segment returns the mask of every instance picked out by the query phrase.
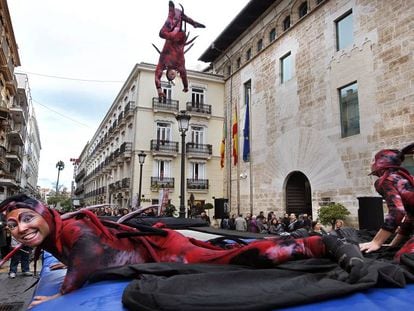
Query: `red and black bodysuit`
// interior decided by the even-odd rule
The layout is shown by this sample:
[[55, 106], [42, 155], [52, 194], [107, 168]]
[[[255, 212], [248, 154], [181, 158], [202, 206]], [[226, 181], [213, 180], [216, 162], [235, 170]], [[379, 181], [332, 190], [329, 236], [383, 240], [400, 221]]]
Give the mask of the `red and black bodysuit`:
[[[374, 172], [371, 173], [380, 177], [375, 183], [375, 188], [379, 194], [383, 197], [386, 202], [388, 208], [388, 212], [385, 218], [382, 229], [392, 233], [396, 232], [401, 235], [408, 237], [414, 232], [414, 179], [406, 169], [400, 166], [403, 160], [404, 156], [404, 149], [411, 150], [411, 145], [402, 150], [402, 151], [391, 149], [382, 150], [376, 154], [372, 168]], [[414, 253], [414, 238], [411, 238], [396, 254], [395, 259], [399, 261], [400, 256], [405, 253]]]
[[[169, 229], [165, 229], [165, 236], [136, 236], [120, 237], [121, 232], [122, 234], [140, 231], [135, 228], [115, 223], [104, 223], [94, 214], [87, 210], [79, 212], [74, 218], [64, 219], [54, 210], [50, 209], [38, 201], [22, 194], [8, 199], [0, 205], [1, 210], [9, 210], [21, 207], [31, 209], [40, 214], [47, 222], [51, 232], [39, 247], [49, 252], [62, 262], [67, 265], [68, 269], [60, 291], [65, 294], [83, 286], [93, 272], [101, 269], [139, 263], [158, 262], [202, 263], [219, 264], [237, 264], [263, 268], [274, 266], [288, 260], [315, 257], [323, 257], [326, 253], [326, 247], [320, 236], [314, 236], [301, 239], [282, 239], [278, 238], [256, 241], [244, 246], [240, 246], [230, 249], [224, 249], [205, 242], [186, 237], [179, 233]], [[160, 227], [163, 225], [159, 224], [154, 227]]]
[[158, 63], [155, 72], [155, 83], [159, 97], [163, 97], [164, 95], [161, 88], [161, 78], [164, 70], [176, 70], [180, 75], [183, 85], [183, 91], [188, 92], [188, 83], [187, 74], [185, 66], [184, 49], [189, 42], [187, 42], [187, 35], [183, 27], [183, 23], [188, 23], [197, 28], [204, 28], [205, 26], [193, 20], [184, 14], [183, 10], [176, 9], [173, 2], [169, 0], [169, 13], [167, 19], [164, 24], [159, 33], [160, 37], [166, 40], [160, 55]]

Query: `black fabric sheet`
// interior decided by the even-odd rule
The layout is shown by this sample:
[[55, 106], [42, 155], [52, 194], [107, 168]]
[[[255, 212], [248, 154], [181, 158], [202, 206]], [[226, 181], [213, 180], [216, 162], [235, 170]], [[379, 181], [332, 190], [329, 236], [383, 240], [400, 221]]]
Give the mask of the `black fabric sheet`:
[[[365, 275], [355, 283], [351, 284], [348, 279], [348, 273], [343, 270], [334, 262], [327, 258], [318, 258], [290, 261], [270, 269], [256, 269], [248, 267], [229, 265], [190, 264], [170, 263], [152, 263], [132, 265], [98, 271], [91, 277], [90, 282], [112, 279], [133, 279], [124, 290], [122, 300], [124, 306], [130, 310], [137, 310], [141, 311], [150, 310], [215, 310], [220, 311], [233, 310], [274, 310], [278, 308], [305, 304], [337, 297], [375, 287], [393, 287], [402, 288], [408, 283], [414, 283], [414, 254], [402, 256], [401, 264], [392, 263], [392, 259], [396, 249], [384, 248], [379, 252], [367, 255], [365, 259]], [[359, 237], [361, 241], [370, 240], [372, 234], [361, 232]]]

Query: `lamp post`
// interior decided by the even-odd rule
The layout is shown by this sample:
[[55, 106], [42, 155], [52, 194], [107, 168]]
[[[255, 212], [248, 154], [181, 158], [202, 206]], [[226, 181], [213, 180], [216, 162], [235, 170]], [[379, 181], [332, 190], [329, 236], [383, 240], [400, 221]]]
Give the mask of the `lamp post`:
[[62, 161], [58, 161], [56, 164], [56, 168], [58, 169], [58, 173], [56, 185], [56, 196], [58, 193], [58, 187], [59, 183], [60, 171], [64, 169], [64, 162]]
[[139, 185], [138, 202], [138, 208], [140, 207], [141, 203], [141, 198], [142, 180], [142, 173], [143, 165], [145, 161], [146, 155], [143, 150], [138, 154], [138, 158], [140, 166], [140, 172]]
[[184, 182], [185, 180], [185, 141], [186, 131], [188, 130], [189, 126], [190, 115], [186, 115], [186, 110], [182, 110], [176, 117], [176, 118], [178, 122], [179, 130], [181, 133], [181, 139], [182, 137], [181, 145], [182, 149], [181, 150], [181, 185], [180, 200], [179, 217], [181, 218], [185, 218], [185, 207], [184, 202], [185, 198], [185, 194], [184, 190], [185, 186]]

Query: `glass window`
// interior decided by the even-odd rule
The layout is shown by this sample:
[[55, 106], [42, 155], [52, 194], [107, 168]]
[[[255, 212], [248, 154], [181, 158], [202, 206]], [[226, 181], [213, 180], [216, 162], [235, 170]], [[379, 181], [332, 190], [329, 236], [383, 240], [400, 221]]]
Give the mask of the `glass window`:
[[197, 145], [199, 144], [203, 144], [204, 142], [204, 128], [199, 126], [191, 126], [191, 142]]
[[159, 178], [162, 179], [165, 177], [167, 178], [171, 177], [171, 161], [159, 160], [155, 160], [154, 163], [154, 176]]
[[299, 7], [298, 14], [299, 12], [299, 18], [301, 18], [307, 14], [308, 9], [307, 2], [303, 2]]
[[283, 21], [283, 30], [285, 31], [290, 28], [290, 16], [287, 16]]
[[166, 84], [162, 83], [162, 90], [165, 95], [165, 99], [171, 100], [172, 96], [172, 91], [171, 86]]
[[171, 139], [171, 124], [163, 122], [157, 122], [157, 141], [161, 143], [162, 144], [170, 141]]
[[204, 179], [205, 179], [205, 173], [206, 167], [205, 163], [202, 163], [192, 162], [190, 166], [191, 171], [190, 172], [190, 178], [195, 180]]
[[263, 40], [261, 39], [259, 39], [257, 43], [257, 50], [258, 52], [262, 50], [263, 46]]
[[336, 31], [337, 45], [337, 49], [338, 51], [347, 47], [353, 43], [353, 25], [352, 10], [338, 20], [336, 22]]
[[241, 60], [240, 56], [237, 60], [237, 68], [240, 68], [241, 66]]
[[340, 103], [341, 130], [342, 138], [358, 134], [360, 133], [359, 111], [358, 94], [358, 88], [356, 82], [352, 84], [339, 89]]
[[251, 58], [251, 53], [252, 55], [251, 50], [251, 48], [249, 48], [246, 52], [246, 61], [250, 60]]
[[199, 106], [204, 104], [204, 89], [200, 88], [197, 88], [193, 87], [192, 90], [192, 107], [200, 108], [201, 107]]
[[292, 60], [291, 53], [289, 53], [280, 59], [281, 63], [281, 83], [283, 83], [291, 79], [292, 77]]
[[276, 29], [274, 28], [272, 28], [269, 34], [269, 41], [272, 42], [276, 39]]

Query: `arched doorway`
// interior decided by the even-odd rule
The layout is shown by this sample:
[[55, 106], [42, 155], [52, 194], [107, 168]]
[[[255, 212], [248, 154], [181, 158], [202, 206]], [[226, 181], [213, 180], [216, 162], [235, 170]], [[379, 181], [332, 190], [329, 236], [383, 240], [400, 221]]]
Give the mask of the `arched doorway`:
[[292, 172], [287, 178], [286, 187], [286, 212], [290, 214], [290, 213], [294, 213], [297, 215], [305, 213], [312, 216], [312, 209], [311, 188], [310, 183], [307, 177], [301, 172]]

